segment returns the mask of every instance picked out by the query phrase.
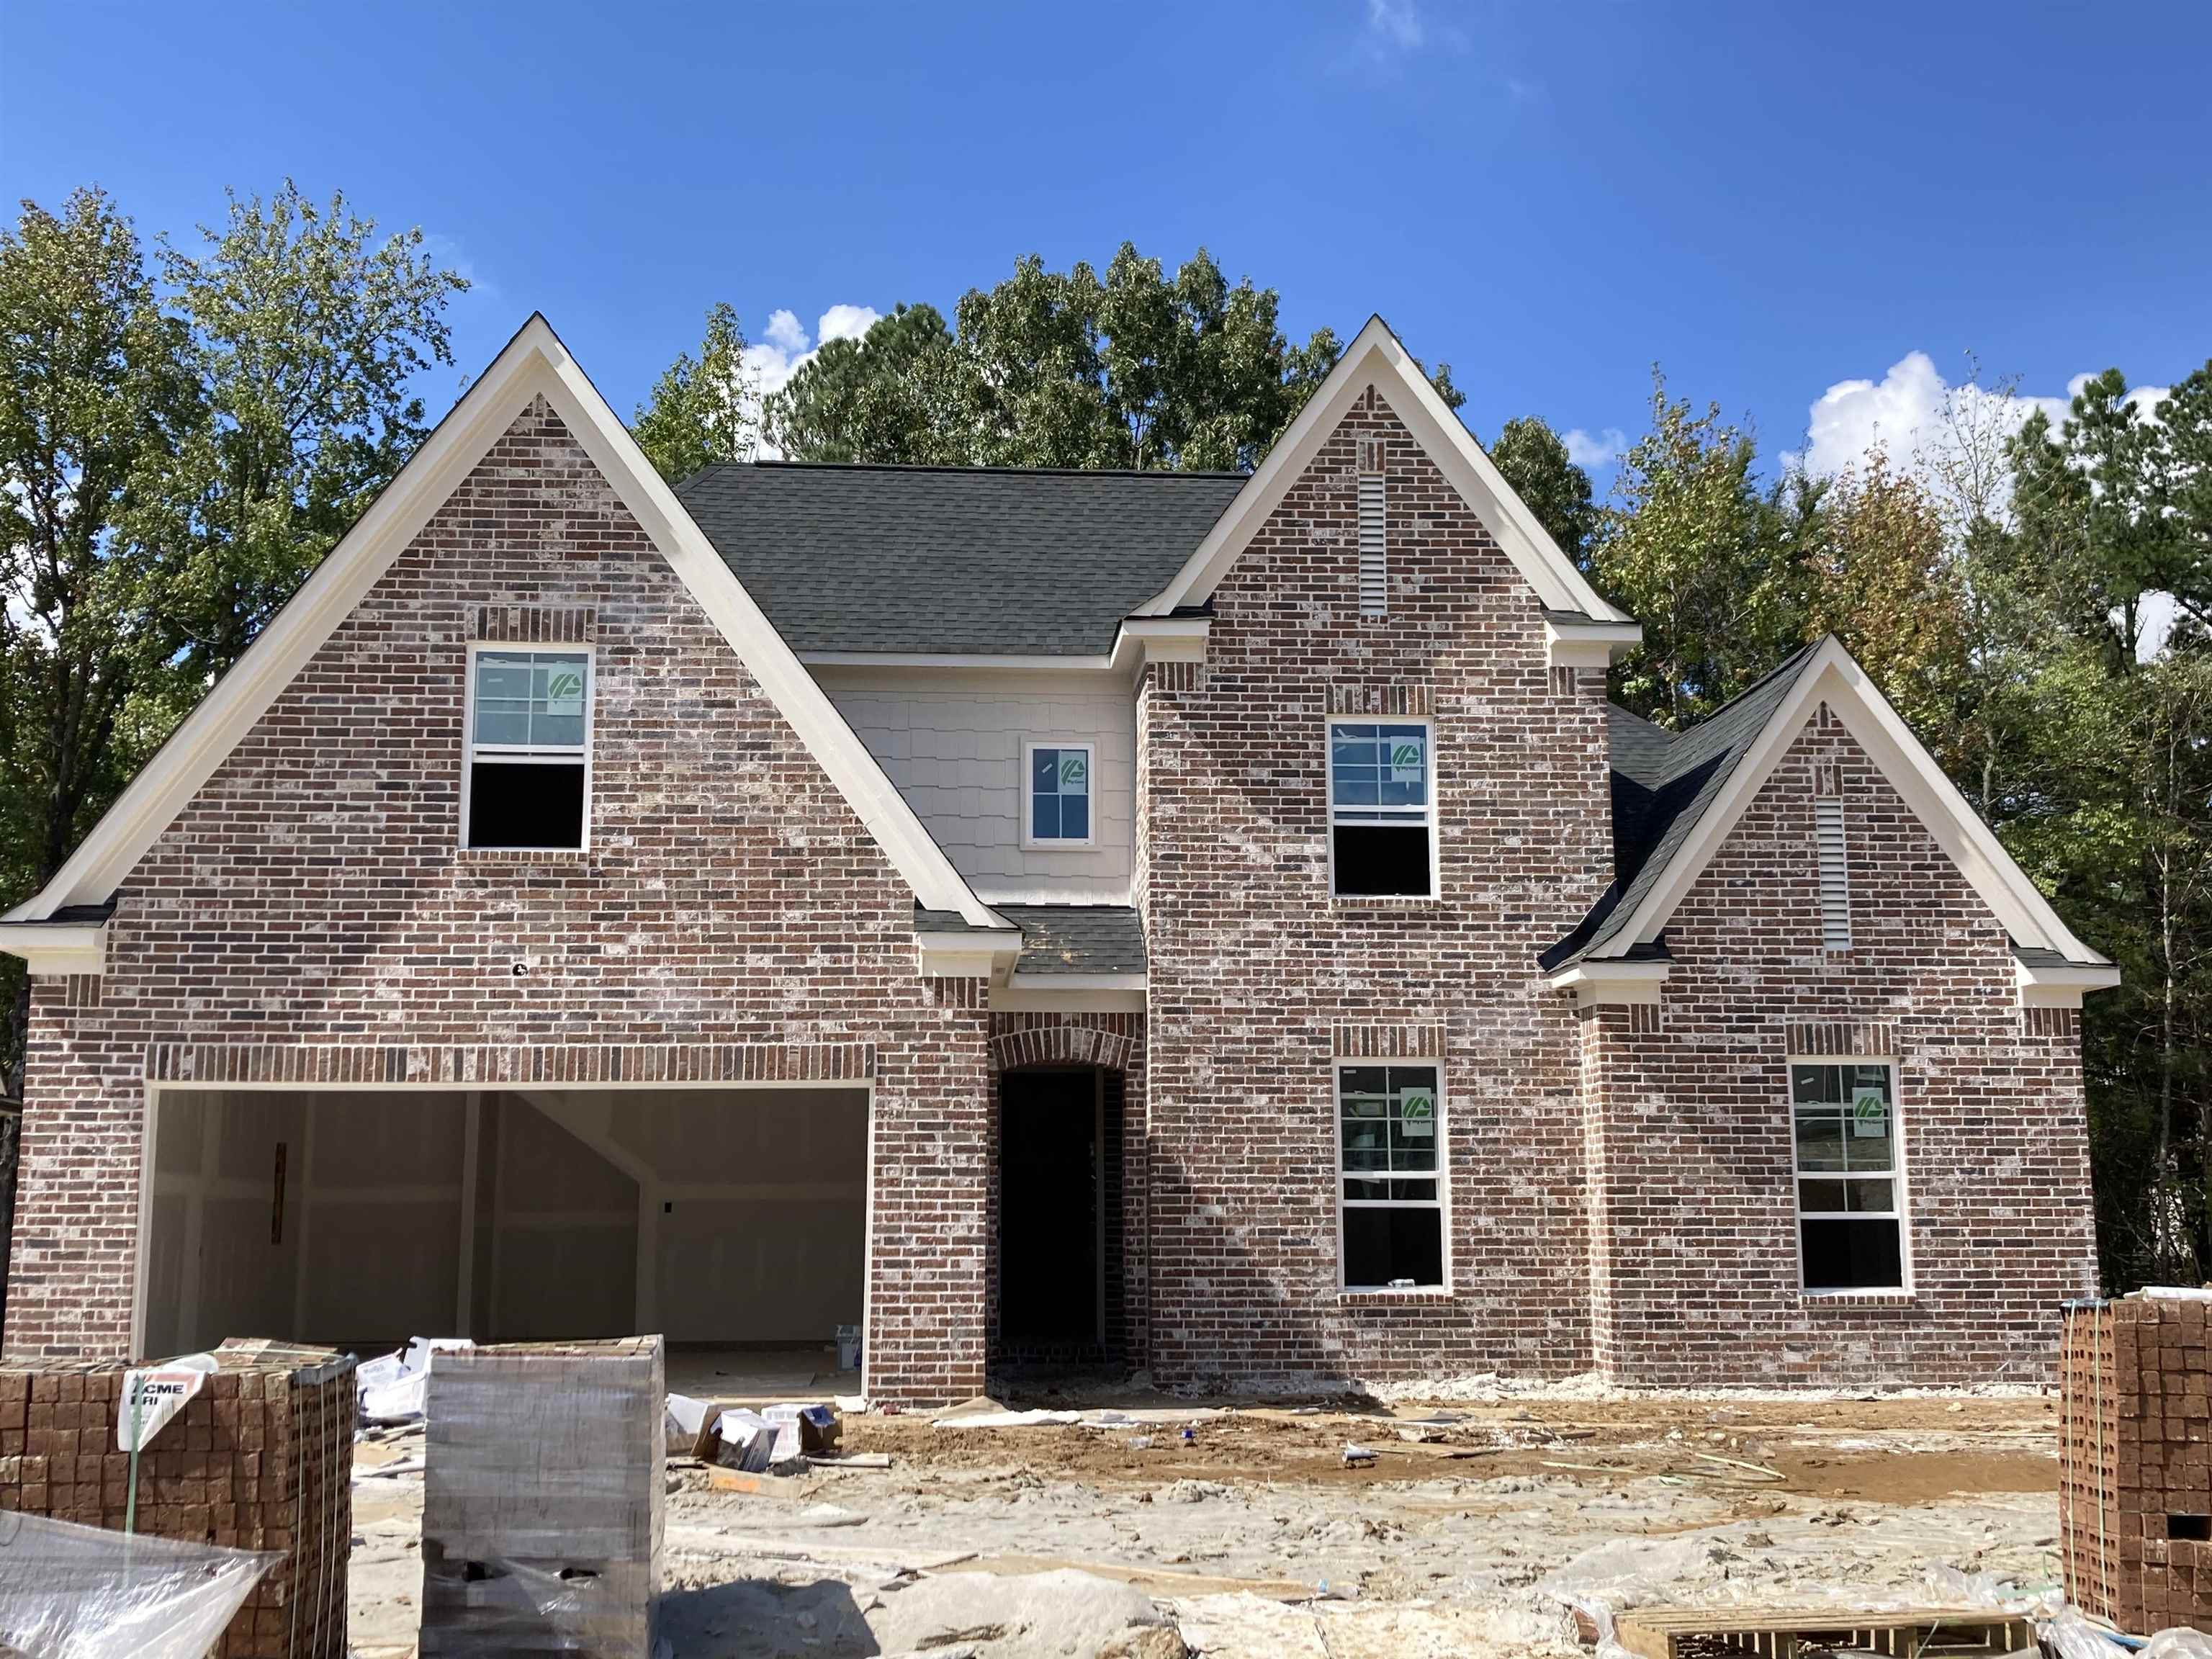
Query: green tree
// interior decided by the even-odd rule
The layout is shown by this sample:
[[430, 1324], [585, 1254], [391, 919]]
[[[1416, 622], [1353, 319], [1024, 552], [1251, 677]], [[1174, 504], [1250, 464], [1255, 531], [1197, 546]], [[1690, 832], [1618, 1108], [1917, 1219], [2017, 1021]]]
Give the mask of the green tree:
[[1506, 420], [1488, 452], [1498, 470], [1565, 554], [1586, 572], [1598, 517], [1589, 474], [1571, 460], [1565, 443], [1547, 423], [1535, 416]]
[[[6, 596], [0, 615], [0, 901], [11, 906], [49, 879], [167, 726], [133, 704], [161, 695], [170, 635], [149, 606], [161, 573], [137, 533], [179, 447], [199, 420], [198, 389], [188, 368], [185, 331], [161, 311], [132, 224], [100, 191], [76, 191], [58, 215], [25, 201], [18, 226], [0, 233], [0, 574]], [[19, 1091], [27, 993], [21, 962], [8, 957], [0, 1017], [0, 1082], [9, 1095]]]
[[726, 302], [716, 302], [708, 311], [705, 332], [697, 358], [682, 353], [656, 382], [647, 403], [637, 408], [631, 430], [644, 453], [667, 482], [678, 483], [710, 464], [750, 459], [757, 436], [757, 424], [743, 360], [747, 343], [736, 311]]
[[963, 419], [957, 352], [953, 335], [940, 313], [929, 305], [901, 305], [858, 337], [826, 340], [779, 396], [768, 400], [768, 434], [780, 452], [797, 459], [908, 465], [962, 465], [969, 456], [969, 435]]
[[[1036, 254], [1023, 258], [1006, 281], [963, 295], [951, 325], [929, 306], [902, 307], [860, 339], [825, 344], [769, 403], [767, 428], [776, 446], [793, 459], [1094, 468], [1250, 470], [1334, 364], [1341, 343], [1326, 328], [1294, 344], [1280, 331], [1278, 294], [1244, 279], [1232, 285], [1202, 247], [1172, 274], [1125, 242], [1102, 274], [1085, 262], [1054, 272]], [[1442, 363], [1433, 380], [1451, 407], [1462, 401]]]
[[192, 436], [173, 471], [167, 535], [173, 547], [190, 551], [164, 603], [167, 617], [183, 631], [188, 665], [205, 674], [224, 672], [410, 456], [427, 432], [423, 404], [411, 386], [417, 371], [452, 362], [445, 305], [469, 284], [426, 252], [419, 228], [379, 240], [374, 221], [356, 216], [340, 193], [319, 207], [289, 180], [266, 201], [231, 196], [224, 224], [203, 230], [198, 252], [164, 246], [161, 260], [177, 312], [188, 325], [210, 417]]
[[1697, 415], [1686, 401], [1670, 401], [1662, 376], [1655, 368], [1650, 429], [1625, 456], [1611, 504], [1601, 513], [1589, 562], [1599, 587], [1644, 624], [1644, 641], [1614, 669], [1613, 692], [1624, 707], [1677, 731], [1732, 699], [1804, 639], [1807, 622], [1802, 553], [1820, 535], [1821, 488], [1800, 475], [1789, 476], [1764, 493], [1753, 477], [1756, 445], [1750, 432], [1723, 421], [1717, 404]]

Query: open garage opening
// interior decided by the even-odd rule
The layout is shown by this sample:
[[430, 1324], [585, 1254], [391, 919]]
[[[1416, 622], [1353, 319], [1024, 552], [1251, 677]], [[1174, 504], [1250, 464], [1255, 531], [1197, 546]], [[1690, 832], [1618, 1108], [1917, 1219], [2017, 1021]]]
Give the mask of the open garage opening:
[[865, 1322], [869, 1098], [864, 1089], [781, 1086], [757, 1088], [318, 1091], [160, 1089], [149, 1104], [149, 1188], [143, 1231], [142, 1352], [195, 1352], [234, 1334], [272, 1336], [374, 1354], [418, 1335], [463, 1335], [486, 1341], [555, 1340], [660, 1332], [670, 1342], [670, 1386], [725, 1396], [860, 1387], [837, 1364], [837, 1333]]

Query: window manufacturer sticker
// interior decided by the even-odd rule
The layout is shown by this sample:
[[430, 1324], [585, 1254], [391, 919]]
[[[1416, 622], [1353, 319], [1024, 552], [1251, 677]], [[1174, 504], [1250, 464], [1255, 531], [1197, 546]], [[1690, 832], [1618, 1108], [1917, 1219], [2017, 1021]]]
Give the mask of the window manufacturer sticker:
[[1435, 1103], [1433, 1092], [1425, 1089], [1407, 1089], [1401, 1093], [1399, 1104], [1402, 1131], [1407, 1139], [1426, 1139], [1433, 1137], [1435, 1127]]
[[1880, 1138], [1887, 1133], [1888, 1105], [1883, 1091], [1877, 1087], [1863, 1087], [1855, 1091], [1851, 1115], [1854, 1136], [1861, 1138]]
[[1060, 766], [1060, 784], [1063, 793], [1085, 793], [1087, 789], [1087, 756], [1083, 750], [1062, 750]]
[[1420, 735], [1398, 737], [1390, 741], [1390, 781], [1395, 783], [1418, 783], [1425, 778], [1424, 744]]
[[546, 713], [556, 716], [580, 716], [583, 712], [585, 676], [580, 666], [562, 664], [556, 665], [549, 672], [546, 683]]

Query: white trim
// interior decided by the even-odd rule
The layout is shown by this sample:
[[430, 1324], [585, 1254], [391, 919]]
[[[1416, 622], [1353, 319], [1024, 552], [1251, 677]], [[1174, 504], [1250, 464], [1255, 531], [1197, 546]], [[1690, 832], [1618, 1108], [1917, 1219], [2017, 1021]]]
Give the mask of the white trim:
[[2061, 966], [2034, 966], [2015, 960], [2014, 963], [2020, 1002], [2023, 1007], [2080, 1007], [2087, 992], [2117, 988], [2122, 981], [2120, 968], [2112, 964], [2067, 964]]
[[989, 933], [958, 932], [916, 932], [917, 972], [921, 977], [991, 978], [1010, 966], [1018, 955], [1022, 940], [1018, 930], [1002, 929]]
[[1640, 642], [1643, 630], [1638, 623], [1613, 622], [1564, 622], [1547, 617], [1543, 622], [1548, 667], [1606, 668]]
[[[1443, 1061], [1426, 1057], [1374, 1058], [1335, 1056], [1331, 1059], [1331, 1147], [1330, 1174], [1336, 1233], [1335, 1278], [1338, 1294], [1360, 1297], [1421, 1294], [1449, 1296], [1454, 1282], [1451, 1190]], [[1437, 1197], [1434, 1200], [1349, 1200], [1344, 1194], [1345, 1181], [1359, 1178], [1420, 1178], [1417, 1171], [1401, 1176], [1361, 1176], [1343, 1168], [1343, 1073], [1354, 1068], [1431, 1069], [1435, 1076], [1436, 1180]], [[1345, 1270], [1344, 1213], [1348, 1206], [1366, 1208], [1436, 1208], [1439, 1215], [1440, 1283], [1407, 1286], [1349, 1285]]]
[[[993, 984], [988, 995], [991, 1012], [1144, 1012], [1147, 1005], [1145, 975], [1024, 975], [1011, 974], [1003, 984]], [[1071, 986], [1069, 980], [1088, 982]]]
[[1666, 960], [1639, 959], [1630, 961], [1587, 961], [1547, 975], [1546, 982], [1556, 991], [1572, 992], [1580, 1006], [1642, 1004], [1656, 1004], [1662, 1001], [1661, 988], [1674, 964]]
[[103, 902], [529, 403], [543, 395], [866, 826], [925, 908], [957, 911], [980, 926], [990, 916], [860, 742], [658, 474], [542, 316], [535, 313], [240, 660], [201, 701], [48, 885], [6, 919], [40, 919], [70, 903]]
[[1146, 661], [1204, 661], [1212, 618], [1206, 616], [1165, 617], [1134, 616], [1122, 620], [1109, 653], [1081, 654], [879, 652], [814, 649], [798, 653], [799, 660], [811, 669], [872, 669], [889, 671], [1037, 673], [1051, 676], [1109, 675], [1133, 678]]
[[[1793, 1244], [1796, 1253], [1799, 1296], [1808, 1300], [1860, 1296], [1911, 1296], [1914, 1294], [1914, 1263], [1902, 1097], [1902, 1068], [1895, 1056], [1791, 1054], [1785, 1058], [1784, 1093], [1792, 1164], [1791, 1191]], [[1806, 1285], [1802, 1230], [1796, 1224], [1805, 1218], [1801, 1194], [1803, 1180], [1883, 1179], [1878, 1173], [1862, 1176], [1852, 1171], [1802, 1171], [1798, 1164], [1793, 1068], [1799, 1066], [1881, 1066], [1889, 1072], [1891, 1161], [1887, 1177], [1893, 1182], [1893, 1216], [1899, 1229], [1899, 1285], [1812, 1288]], [[1812, 1212], [1814, 1218], [1848, 1218], [1855, 1212]]]
[[1633, 623], [1596, 593], [1508, 483], [1380, 317], [1371, 317], [1171, 582], [1139, 610], [1140, 614], [1159, 617], [1207, 599], [1250, 538], [1298, 479], [1357, 400], [1372, 385], [1382, 390], [1395, 412], [1549, 609], [1582, 612], [1603, 622]]
[[[463, 720], [458, 850], [467, 854], [491, 851], [589, 851], [592, 845], [593, 745], [599, 678], [594, 647], [587, 643], [515, 643], [473, 640], [467, 642], [464, 670]], [[478, 745], [474, 736], [478, 658], [486, 651], [526, 655], [580, 655], [585, 659], [584, 726], [582, 743], [577, 745]], [[582, 770], [582, 808], [579, 842], [574, 848], [489, 848], [471, 846], [470, 836], [474, 763], [480, 751], [489, 758], [510, 757], [514, 760], [562, 761], [575, 756]]]
[[1999, 919], [2013, 941], [2051, 949], [2085, 965], [2106, 965], [2066, 927], [2054, 909], [1838, 641], [1830, 635], [1799, 668], [1792, 689], [1771, 716], [1717, 799], [1711, 804], [1617, 935], [1586, 959], [1615, 959], [1657, 937], [1815, 710], [1825, 702]]
[[[1022, 744], [1022, 768], [1019, 788], [1019, 845], [1024, 850], [1069, 851], [1092, 849], [1097, 847], [1097, 744], [1093, 740], [1060, 740], [1048, 738], [1025, 738]], [[1033, 834], [1033, 755], [1038, 748], [1054, 750], [1081, 750], [1085, 757], [1086, 834], [1081, 837], [1038, 837]]]
[[[1346, 902], [1356, 907], [1398, 902], [1436, 902], [1441, 896], [1440, 774], [1435, 718], [1429, 716], [1389, 716], [1358, 714], [1326, 714], [1323, 718], [1324, 783], [1328, 891], [1331, 902]], [[1424, 748], [1427, 775], [1422, 817], [1418, 820], [1409, 816], [1354, 821], [1354, 824], [1419, 824], [1427, 830], [1429, 841], [1429, 890], [1420, 894], [1340, 894], [1337, 891], [1334, 848], [1338, 807], [1334, 797], [1334, 728], [1339, 726], [1419, 726], [1425, 731]], [[1352, 806], [1344, 810], [1360, 812], [1370, 809]], [[1407, 811], [1377, 806], [1376, 811]]]
[[104, 971], [106, 922], [56, 923], [48, 921], [0, 920], [0, 951], [22, 957], [33, 978], [74, 975], [101, 975]]

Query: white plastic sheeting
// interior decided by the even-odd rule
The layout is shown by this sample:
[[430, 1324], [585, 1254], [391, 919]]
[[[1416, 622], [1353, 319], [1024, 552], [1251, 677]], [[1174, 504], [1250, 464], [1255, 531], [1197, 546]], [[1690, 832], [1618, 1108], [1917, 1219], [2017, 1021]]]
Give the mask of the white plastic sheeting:
[[277, 1555], [124, 1534], [31, 1516], [0, 1513], [0, 1649], [48, 1659], [204, 1659]]

